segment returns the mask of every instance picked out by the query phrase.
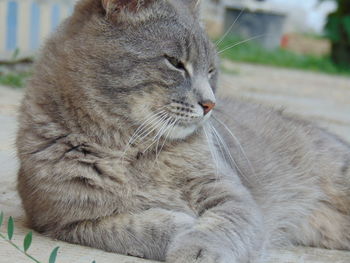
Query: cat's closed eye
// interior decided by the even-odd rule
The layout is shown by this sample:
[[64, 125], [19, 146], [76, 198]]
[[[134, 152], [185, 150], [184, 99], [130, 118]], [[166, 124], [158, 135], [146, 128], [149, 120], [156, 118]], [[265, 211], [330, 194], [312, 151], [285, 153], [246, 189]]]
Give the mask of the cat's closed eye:
[[186, 68], [184, 63], [180, 60], [174, 57], [168, 55], [164, 55], [164, 56], [169, 63], [174, 67], [179, 70], [184, 71], [186, 71]]

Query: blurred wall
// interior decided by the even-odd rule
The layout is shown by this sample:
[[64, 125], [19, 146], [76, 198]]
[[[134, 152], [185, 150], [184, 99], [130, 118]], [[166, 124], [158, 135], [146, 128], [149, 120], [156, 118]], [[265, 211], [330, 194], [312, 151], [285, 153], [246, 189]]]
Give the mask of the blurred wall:
[[4, 0], [0, 0], [0, 59], [9, 59], [17, 48], [19, 49], [21, 57], [33, 55], [45, 39], [57, 26], [62, 20], [71, 14], [75, 1], [69, 0]]

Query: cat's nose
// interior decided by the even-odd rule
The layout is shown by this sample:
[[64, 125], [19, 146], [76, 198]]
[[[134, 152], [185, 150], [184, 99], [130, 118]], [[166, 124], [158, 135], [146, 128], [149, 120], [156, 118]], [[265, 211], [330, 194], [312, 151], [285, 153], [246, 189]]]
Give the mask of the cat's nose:
[[204, 115], [208, 114], [215, 106], [216, 104], [213, 102], [209, 100], [201, 102], [198, 103], [202, 106], [204, 113]]

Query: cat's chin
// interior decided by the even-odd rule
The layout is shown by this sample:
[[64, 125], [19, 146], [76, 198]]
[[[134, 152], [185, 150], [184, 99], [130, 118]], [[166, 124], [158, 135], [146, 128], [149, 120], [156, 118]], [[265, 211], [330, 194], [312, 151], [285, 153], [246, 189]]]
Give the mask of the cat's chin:
[[169, 141], [170, 140], [181, 140], [185, 139], [193, 134], [199, 127], [203, 126], [205, 122], [207, 122], [210, 118], [212, 114], [212, 112], [210, 112], [210, 113], [204, 116], [203, 117], [201, 121], [192, 124], [182, 125], [176, 125], [168, 136]]
[[168, 139], [173, 140], [181, 140], [186, 138], [194, 133], [198, 127], [198, 125], [193, 125], [195, 124], [188, 126], [181, 126], [177, 125], [173, 128], [172, 132], [168, 135]]

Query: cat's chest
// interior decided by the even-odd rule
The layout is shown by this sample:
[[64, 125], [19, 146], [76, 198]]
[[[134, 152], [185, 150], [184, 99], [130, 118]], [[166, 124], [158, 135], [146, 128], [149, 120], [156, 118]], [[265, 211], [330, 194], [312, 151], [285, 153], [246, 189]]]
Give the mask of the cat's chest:
[[138, 185], [144, 189], [154, 186], [161, 187], [169, 187], [173, 188], [175, 187], [180, 188], [183, 183], [186, 179], [188, 174], [193, 172], [191, 168], [187, 166], [183, 159], [177, 156], [167, 155], [164, 154], [160, 156], [147, 155], [143, 156], [139, 156], [138, 160], [131, 163], [128, 167], [128, 174]]
[[[132, 209], [141, 210], [156, 206], [189, 213], [194, 212], [191, 205], [190, 194], [192, 187], [207, 182], [218, 179], [218, 175], [210, 155], [202, 145], [186, 144], [187, 145], [175, 148], [166, 148], [158, 154], [154, 151], [147, 154], [135, 153], [124, 158], [112, 158], [107, 162], [103, 162], [105, 166], [103, 170], [108, 173], [108, 177], [112, 177], [118, 179], [108, 183], [107, 187], [113, 192], [118, 200], [123, 200], [123, 207], [127, 210]], [[102, 161], [98, 161], [102, 166]]]
[[161, 188], [163, 187], [176, 190], [180, 190], [185, 187], [188, 181], [198, 177], [207, 177], [216, 176], [216, 170], [210, 155], [206, 154], [204, 150], [200, 148], [186, 147], [180, 147], [178, 148], [164, 151], [158, 154], [139, 154], [135, 160], [128, 165], [128, 172], [130, 177], [132, 177], [135, 182], [144, 189], [155, 186]]
[[163, 208], [191, 213], [195, 213], [194, 209], [191, 208], [191, 201], [188, 197], [188, 182], [192, 182], [194, 179], [199, 178], [203, 179], [207, 178], [216, 177], [215, 173], [211, 171], [210, 166], [205, 165], [205, 161], [199, 161], [197, 154], [195, 157], [168, 153], [170, 154], [165, 153], [156, 158], [152, 158], [149, 156], [144, 156], [144, 159], [140, 159], [132, 164], [128, 169], [128, 173], [133, 185], [133, 197], [138, 204], [143, 205], [147, 203], [151, 206], [156, 205]]

